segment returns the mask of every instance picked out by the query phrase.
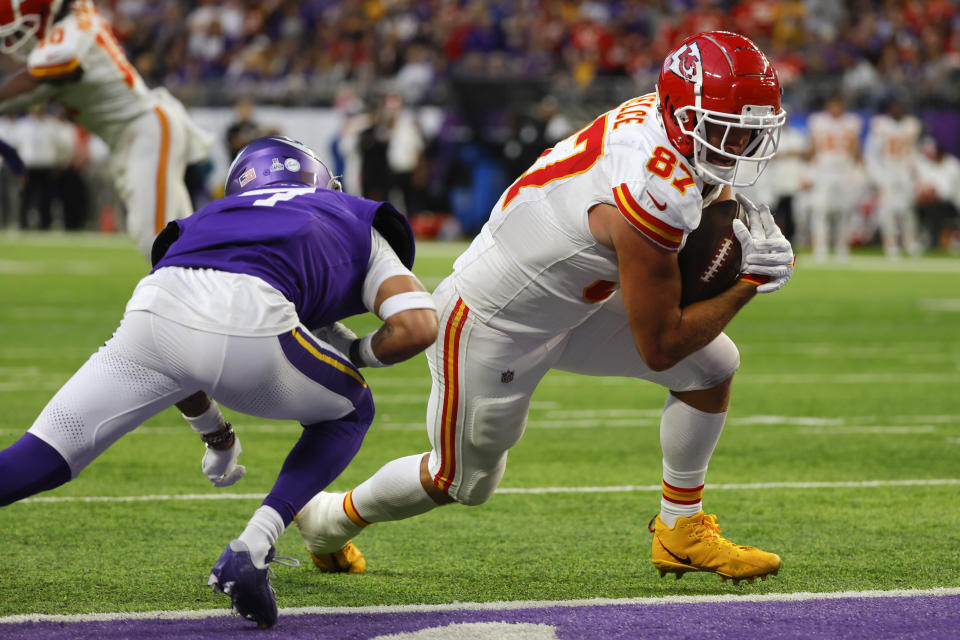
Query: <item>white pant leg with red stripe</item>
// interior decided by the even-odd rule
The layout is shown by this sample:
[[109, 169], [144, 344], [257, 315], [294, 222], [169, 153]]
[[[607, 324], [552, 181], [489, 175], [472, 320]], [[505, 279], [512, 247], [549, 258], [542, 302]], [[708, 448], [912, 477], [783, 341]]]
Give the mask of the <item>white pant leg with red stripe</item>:
[[433, 447], [428, 466], [434, 483], [456, 501], [470, 505], [481, 504], [492, 495], [504, 473], [508, 451], [523, 435], [533, 391], [550, 368], [589, 375], [633, 377], [653, 382], [676, 391], [710, 388], [730, 377], [740, 364], [736, 347], [725, 334], [667, 371], [653, 372], [637, 353], [619, 295], [610, 299], [590, 319], [569, 332], [547, 337], [497, 331], [471, 316], [468, 306], [461, 300], [448, 277], [434, 293], [441, 321], [441, 333], [427, 354], [433, 381], [427, 415], [428, 433]]
[[154, 238], [169, 221], [185, 217], [193, 213], [192, 205], [184, 180], [186, 167], [189, 132], [181, 115], [158, 105], [129, 124], [115, 148], [111, 150], [110, 169], [113, 175], [116, 189], [126, 208], [126, 229], [137, 245], [138, 249], [148, 260]]

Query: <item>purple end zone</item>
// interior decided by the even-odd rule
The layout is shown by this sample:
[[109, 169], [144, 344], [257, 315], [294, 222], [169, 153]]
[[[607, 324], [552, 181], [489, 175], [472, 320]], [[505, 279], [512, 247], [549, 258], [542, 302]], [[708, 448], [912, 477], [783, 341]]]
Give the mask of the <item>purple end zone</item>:
[[[282, 614], [276, 628], [260, 632], [238, 617], [167, 620], [139, 620], [100, 622], [43, 622], [0, 624], [0, 637], [6, 639], [86, 639], [90, 640], [192, 638], [199, 639], [242, 638], [262, 640], [277, 638], [321, 640], [369, 639], [392, 634], [402, 634], [466, 623], [519, 623], [546, 625], [536, 637], [551, 630], [560, 640], [657, 638], [706, 640], [749, 637], [767, 640], [824, 638], [837, 639], [929, 639], [960, 638], [960, 595], [941, 596], [854, 598], [790, 601], [639, 604], [617, 604], [598, 606], [567, 606], [496, 610], [409, 611], [384, 613]], [[450, 640], [456, 640], [457, 634], [450, 628]]]

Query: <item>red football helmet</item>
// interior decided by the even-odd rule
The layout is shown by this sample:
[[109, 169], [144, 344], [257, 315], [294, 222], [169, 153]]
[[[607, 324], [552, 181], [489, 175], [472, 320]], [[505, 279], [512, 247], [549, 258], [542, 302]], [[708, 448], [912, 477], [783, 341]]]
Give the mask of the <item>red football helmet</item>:
[[686, 39], [665, 59], [657, 84], [662, 120], [671, 144], [682, 154], [692, 159], [697, 174], [707, 183], [744, 187], [754, 184], [765, 166], [776, 152], [786, 115], [780, 104], [781, 90], [776, 72], [766, 57], [749, 38], [730, 32], [714, 31], [700, 33]]
[[29, 52], [49, 31], [62, 5], [62, 0], [0, 0], [0, 53], [22, 55]]

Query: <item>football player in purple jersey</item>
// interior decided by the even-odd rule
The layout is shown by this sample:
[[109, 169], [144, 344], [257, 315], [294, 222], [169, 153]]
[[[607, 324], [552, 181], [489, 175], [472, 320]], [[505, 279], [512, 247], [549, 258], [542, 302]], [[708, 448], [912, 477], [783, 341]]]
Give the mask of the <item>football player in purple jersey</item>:
[[[415, 240], [405, 217], [390, 205], [341, 193], [339, 183], [310, 149], [286, 137], [268, 137], [253, 141], [240, 152], [229, 169], [224, 198], [207, 205], [189, 217], [171, 222], [154, 242], [152, 272], [137, 284], [116, 333], [58, 391], [24, 436], [0, 453], [0, 506], [69, 482], [113, 443], [152, 416], [201, 390], [236, 411], [273, 420], [298, 420], [303, 426], [302, 436], [289, 453], [274, 486], [239, 537], [231, 541], [210, 572], [209, 585], [229, 595], [238, 613], [266, 628], [277, 623], [277, 604], [267, 573], [276, 541], [309, 499], [336, 478], [355, 455], [374, 416], [373, 398], [359, 367], [392, 365], [420, 353], [435, 340], [438, 325], [434, 302], [412, 272]], [[240, 441], [229, 424], [193, 422], [207, 446], [201, 466], [208, 478], [230, 484], [243, 474]], [[384, 321], [379, 330], [360, 338], [337, 321], [370, 310]]]

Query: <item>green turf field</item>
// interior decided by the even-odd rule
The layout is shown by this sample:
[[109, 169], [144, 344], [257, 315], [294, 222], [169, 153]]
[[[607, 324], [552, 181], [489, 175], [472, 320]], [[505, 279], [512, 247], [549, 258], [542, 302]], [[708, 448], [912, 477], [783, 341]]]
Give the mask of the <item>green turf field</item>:
[[[647, 524], [659, 505], [658, 415], [665, 391], [652, 385], [625, 379], [592, 379], [552, 372], [536, 392], [526, 436], [511, 452], [501, 492], [482, 507], [449, 506], [413, 520], [373, 526], [356, 540], [368, 559], [367, 575], [329, 576], [316, 573], [294, 527], [279, 540], [278, 553], [302, 560], [297, 570], [278, 566], [274, 580], [280, 607], [742, 593], [960, 587], [960, 260], [937, 257], [889, 264], [877, 256], [857, 256], [847, 265], [814, 265], [804, 255], [787, 289], [752, 301], [728, 329], [743, 357], [729, 419], [707, 479], [706, 504], [732, 540], [776, 551], [785, 559], [781, 573], [765, 582], [735, 587], [710, 574], [660, 580], [650, 564]], [[236, 486], [217, 491], [199, 471], [203, 445], [171, 409], [120, 441], [73, 482], [43, 496], [74, 499], [31, 501], [0, 509], [0, 615], [228, 608], [228, 600], [205, 587], [209, 568], [266, 494], [300, 427], [229, 413], [242, 439], [248, 475]], [[25, 432], [52, 394], [117, 326], [130, 291], [147, 266], [126, 240], [96, 236], [0, 235], [0, 448]], [[392, 458], [428, 449], [422, 422], [430, 381], [423, 356], [391, 369], [368, 371], [379, 413], [357, 458], [333, 487], [345, 491]], [[423, 244], [416, 271], [432, 290], [463, 245]], [[367, 332], [376, 325], [366, 316], [347, 323]], [[142, 497], [132, 501], [84, 501], [95, 497]]]

